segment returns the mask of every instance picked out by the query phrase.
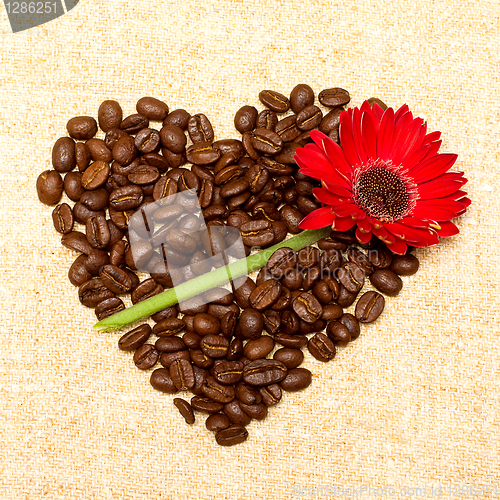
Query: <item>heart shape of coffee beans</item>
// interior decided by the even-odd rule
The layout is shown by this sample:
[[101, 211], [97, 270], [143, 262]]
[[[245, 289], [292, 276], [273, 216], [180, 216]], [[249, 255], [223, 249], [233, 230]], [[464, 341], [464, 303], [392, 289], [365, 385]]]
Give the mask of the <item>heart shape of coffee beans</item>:
[[[275, 91], [263, 90], [259, 95], [263, 110], [245, 104], [237, 111], [233, 122], [242, 139], [214, 140], [213, 126], [204, 114], [191, 114], [181, 108], [170, 112], [166, 103], [148, 96], [138, 100], [135, 113], [124, 117], [119, 102], [107, 100], [98, 107], [98, 120], [86, 115], [72, 118], [67, 123], [68, 136], [57, 139], [52, 152], [53, 170], [44, 171], [37, 179], [37, 194], [43, 203], [56, 206], [53, 211], [54, 228], [62, 235], [62, 244], [78, 254], [68, 273], [83, 305], [94, 309], [99, 320], [124, 309], [123, 295], [129, 294], [134, 305], [173, 286], [172, 277], [164, 262], [182, 266], [185, 280], [207, 273], [206, 257], [217, 255], [212, 241], [207, 245], [188, 230], [196, 220], [178, 217], [183, 210], [167, 205], [151, 214], [156, 224], [149, 234], [137, 234], [128, 227], [133, 214], [178, 193], [196, 193], [207, 228], [221, 228], [220, 248], [230, 244], [224, 228], [235, 228], [240, 232], [246, 254], [279, 243], [290, 234], [298, 234], [301, 219], [320, 206], [312, 192], [319, 183], [299, 172], [294, 157], [296, 149], [310, 143], [309, 132], [317, 128], [338, 143], [340, 114], [350, 100], [349, 92], [339, 88], [325, 89], [319, 93], [317, 106], [312, 88], [302, 83], [293, 89], [289, 98]], [[287, 247], [276, 251], [254, 280], [247, 276], [234, 289], [216, 288], [186, 303], [161, 310], [151, 317], [153, 326], [146, 322], [121, 336], [117, 347], [133, 353], [135, 367], [151, 371], [151, 387], [165, 393], [194, 393], [190, 401], [175, 397], [174, 403], [188, 424], [195, 422], [195, 412], [207, 414], [206, 425], [220, 445], [235, 445], [248, 439], [247, 426], [252, 419], [265, 419], [269, 408], [279, 403], [283, 391], [303, 390], [311, 383], [312, 373], [301, 366], [304, 347], [319, 361], [328, 362], [334, 358], [337, 348], [359, 337], [361, 324], [375, 321], [385, 308], [385, 295], [396, 295], [403, 285], [399, 276], [416, 273], [419, 262], [412, 254], [397, 257], [378, 240], [360, 246], [352, 231], [335, 233], [297, 252]], [[354, 315], [345, 311], [362, 291], [367, 276], [377, 291], [366, 291], [357, 302]], [[139, 267], [150, 273], [150, 277], [140, 282], [135, 270]], [[369, 100], [385, 108], [379, 99]], [[69, 202], [60, 203], [64, 192]], [[97, 138], [100, 127], [104, 138]]]

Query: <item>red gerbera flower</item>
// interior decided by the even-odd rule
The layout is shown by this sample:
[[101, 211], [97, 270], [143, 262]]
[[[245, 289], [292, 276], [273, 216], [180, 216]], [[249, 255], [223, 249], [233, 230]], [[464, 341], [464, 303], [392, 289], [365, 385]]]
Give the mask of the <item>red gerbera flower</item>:
[[302, 173], [321, 181], [323, 187], [314, 189], [313, 193], [323, 206], [305, 217], [299, 226], [304, 229], [315, 229], [331, 225], [334, 230], [346, 231], [356, 226], [356, 237], [362, 243], [367, 243], [374, 235], [384, 242], [394, 253], [405, 254], [408, 244], [418, 248], [438, 244], [438, 237], [451, 236], [458, 233], [458, 229], [450, 220], [463, 213], [471, 202], [461, 188], [467, 181], [461, 172], [447, 172], [456, 161], [457, 155], [447, 153], [437, 154], [441, 144], [439, 132], [427, 133], [427, 126], [421, 118], [414, 118], [405, 104], [395, 112], [391, 107], [384, 110], [374, 103], [372, 109], [366, 100], [361, 107], [343, 111], [340, 117], [340, 146], [321, 132], [313, 131], [309, 135], [314, 142], [297, 150], [295, 159]]

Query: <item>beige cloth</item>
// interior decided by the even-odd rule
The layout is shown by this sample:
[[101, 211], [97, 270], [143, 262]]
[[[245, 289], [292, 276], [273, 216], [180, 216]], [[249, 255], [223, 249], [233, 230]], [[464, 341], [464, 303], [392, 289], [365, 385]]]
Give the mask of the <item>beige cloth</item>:
[[[83, 0], [70, 13], [45, 25], [12, 35], [4, 9], [0, 7], [0, 261], [2, 266], [0, 324], [0, 499], [209, 499], [342, 497], [333, 488], [364, 484], [367, 488], [344, 493], [344, 498], [367, 497], [369, 487], [395, 487], [393, 499], [406, 496], [399, 488], [428, 488], [420, 498], [433, 498], [429, 487], [442, 485], [442, 498], [449, 498], [449, 485], [492, 485], [491, 498], [500, 496], [500, 369], [498, 259], [499, 190], [499, 43], [500, 9], [497, 0], [453, 2], [449, 0], [373, 2], [194, 0], [153, 1]], [[264, 422], [252, 422], [248, 442], [232, 448], [218, 448], [200, 416], [191, 428], [184, 423], [169, 397], [151, 389], [148, 374], [134, 368], [131, 356], [116, 349], [118, 335], [93, 332], [94, 312], [81, 306], [66, 274], [75, 254], [61, 246], [51, 222], [51, 209], [38, 202], [34, 184], [39, 173], [51, 166], [51, 146], [65, 131], [66, 120], [78, 114], [95, 115], [102, 99], [116, 98], [130, 114], [138, 98], [148, 94], [165, 100], [171, 106], [208, 114], [219, 138], [238, 137], [231, 120], [241, 104], [259, 105], [258, 91], [267, 87], [286, 93], [303, 81], [318, 91], [332, 85], [350, 90], [353, 106], [374, 95], [397, 107], [404, 103], [429, 121], [429, 129], [443, 131], [443, 150], [460, 154], [456, 167], [466, 172], [472, 207], [458, 222], [461, 233], [437, 247], [417, 252], [422, 270], [405, 280], [402, 294], [389, 300], [382, 318], [363, 329], [360, 339], [340, 351], [333, 362], [323, 364], [307, 355], [304, 365], [314, 372], [314, 383], [302, 393], [287, 394]]]

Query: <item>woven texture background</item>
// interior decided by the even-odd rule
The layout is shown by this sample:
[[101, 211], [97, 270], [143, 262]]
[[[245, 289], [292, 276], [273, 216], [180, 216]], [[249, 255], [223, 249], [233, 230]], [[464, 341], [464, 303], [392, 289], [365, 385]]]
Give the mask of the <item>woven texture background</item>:
[[[162, 2], [83, 0], [68, 15], [26, 32], [12, 35], [4, 8], [0, 7], [0, 261], [3, 275], [0, 284], [0, 499], [229, 499], [252, 498], [280, 499], [327, 494], [329, 486], [414, 487], [483, 484], [500, 487], [500, 371], [498, 258], [499, 180], [500, 7], [496, 0], [464, 1], [307, 1], [173, 0]], [[472, 206], [458, 223], [462, 233], [434, 248], [418, 252], [422, 270], [407, 279], [401, 295], [389, 299], [383, 317], [363, 329], [360, 339], [340, 351], [334, 361], [325, 365], [307, 355], [304, 366], [314, 371], [313, 385], [301, 393], [287, 394], [264, 422], [252, 422], [248, 442], [232, 448], [217, 447], [202, 418], [187, 427], [172, 403], [173, 397], [156, 392], [149, 385], [149, 375], [134, 368], [131, 355], [117, 350], [118, 335], [93, 332], [94, 312], [81, 306], [66, 275], [75, 254], [61, 246], [51, 220], [51, 209], [38, 202], [34, 184], [40, 172], [50, 167], [51, 148], [72, 115], [95, 115], [102, 99], [117, 98], [127, 114], [134, 112], [136, 100], [145, 94], [164, 99], [171, 106], [208, 114], [219, 138], [239, 137], [231, 120], [241, 104], [258, 105], [258, 92], [266, 87], [286, 93], [303, 81], [318, 91], [332, 85], [349, 89], [353, 106], [374, 95], [397, 107], [406, 102], [415, 113], [427, 118], [430, 130], [443, 130], [443, 150], [460, 154], [456, 167], [467, 172]]]

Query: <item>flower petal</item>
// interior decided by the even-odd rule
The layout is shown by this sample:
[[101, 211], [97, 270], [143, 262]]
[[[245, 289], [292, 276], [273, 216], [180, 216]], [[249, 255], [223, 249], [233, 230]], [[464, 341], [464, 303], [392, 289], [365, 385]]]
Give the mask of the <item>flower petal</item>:
[[387, 244], [388, 248], [394, 253], [399, 255], [403, 255], [406, 254], [407, 250], [407, 244], [405, 243], [401, 240], [397, 240], [393, 243], [391, 243]]
[[333, 229], [337, 231], [347, 231], [352, 228], [355, 224], [355, 221], [350, 217], [338, 217], [333, 221], [332, 225], [332, 229]]
[[369, 113], [363, 113], [361, 121], [361, 131], [362, 139], [367, 156], [373, 159], [377, 159], [377, 134], [375, 125], [371, 116]]
[[361, 124], [362, 114], [360, 109], [355, 108], [353, 114], [353, 120], [352, 133], [356, 150], [362, 164], [366, 164], [368, 157], [364, 147], [362, 138], [361, 129]]
[[441, 132], [439, 131], [434, 131], [430, 133], [426, 135], [426, 136], [424, 139], [423, 144], [428, 144], [439, 140], [441, 136]]
[[466, 179], [458, 180], [460, 179], [449, 179], [446, 173], [440, 177], [419, 185], [418, 188], [419, 194], [419, 198], [425, 200], [444, 197], [460, 189], [461, 186], [467, 182]]
[[365, 244], [366, 244], [371, 240], [372, 236], [371, 230], [370, 232], [363, 232], [361, 231], [359, 226], [358, 226], [355, 233], [356, 237], [360, 243]]
[[401, 138], [401, 143], [399, 147], [396, 151], [393, 160], [394, 164], [398, 165], [412, 152], [419, 147], [425, 136], [425, 129], [423, 125], [423, 120], [420, 118], [416, 118], [410, 125], [405, 138]]
[[447, 221], [449, 222], [440, 222], [441, 229], [437, 230], [439, 238], [440, 237], [446, 237], [453, 236], [459, 233], [459, 230], [454, 223]]
[[334, 213], [333, 215], [329, 207], [324, 207], [316, 210], [307, 215], [299, 224], [300, 229], [317, 229], [329, 226], [332, 224], [335, 218]]
[[455, 154], [440, 154], [426, 160], [417, 165], [410, 171], [408, 173], [413, 176], [415, 182], [419, 184], [423, 183], [436, 178], [448, 171], [454, 164], [458, 156]]
[[449, 221], [457, 216], [457, 210], [451, 210], [447, 208], [444, 208], [434, 205], [430, 206], [417, 206], [412, 212], [414, 216], [419, 217], [430, 220], [440, 221]]
[[339, 204], [345, 198], [349, 199], [353, 196], [350, 193], [337, 185], [324, 185], [328, 187], [317, 188], [313, 188], [313, 193], [316, 198], [322, 203], [335, 206]]
[[339, 130], [340, 141], [347, 161], [353, 166], [356, 166], [360, 164], [360, 159], [356, 149], [355, 143], [353, 138], [352, 127], [351, 122], [344, 118], [344, 121], [340, 123]]
[[394, 132], [394, 128], [395, 124], [394, 119], [394, 110], [391, 108], [387, 108], [384, 113], [381, 120], [380, 127], [378, 132], [377, 141], [377, 149], [378, 155], [381, 159], [385, 160], [389, 159], [389, 154], [391, 147], [392, 140]]

